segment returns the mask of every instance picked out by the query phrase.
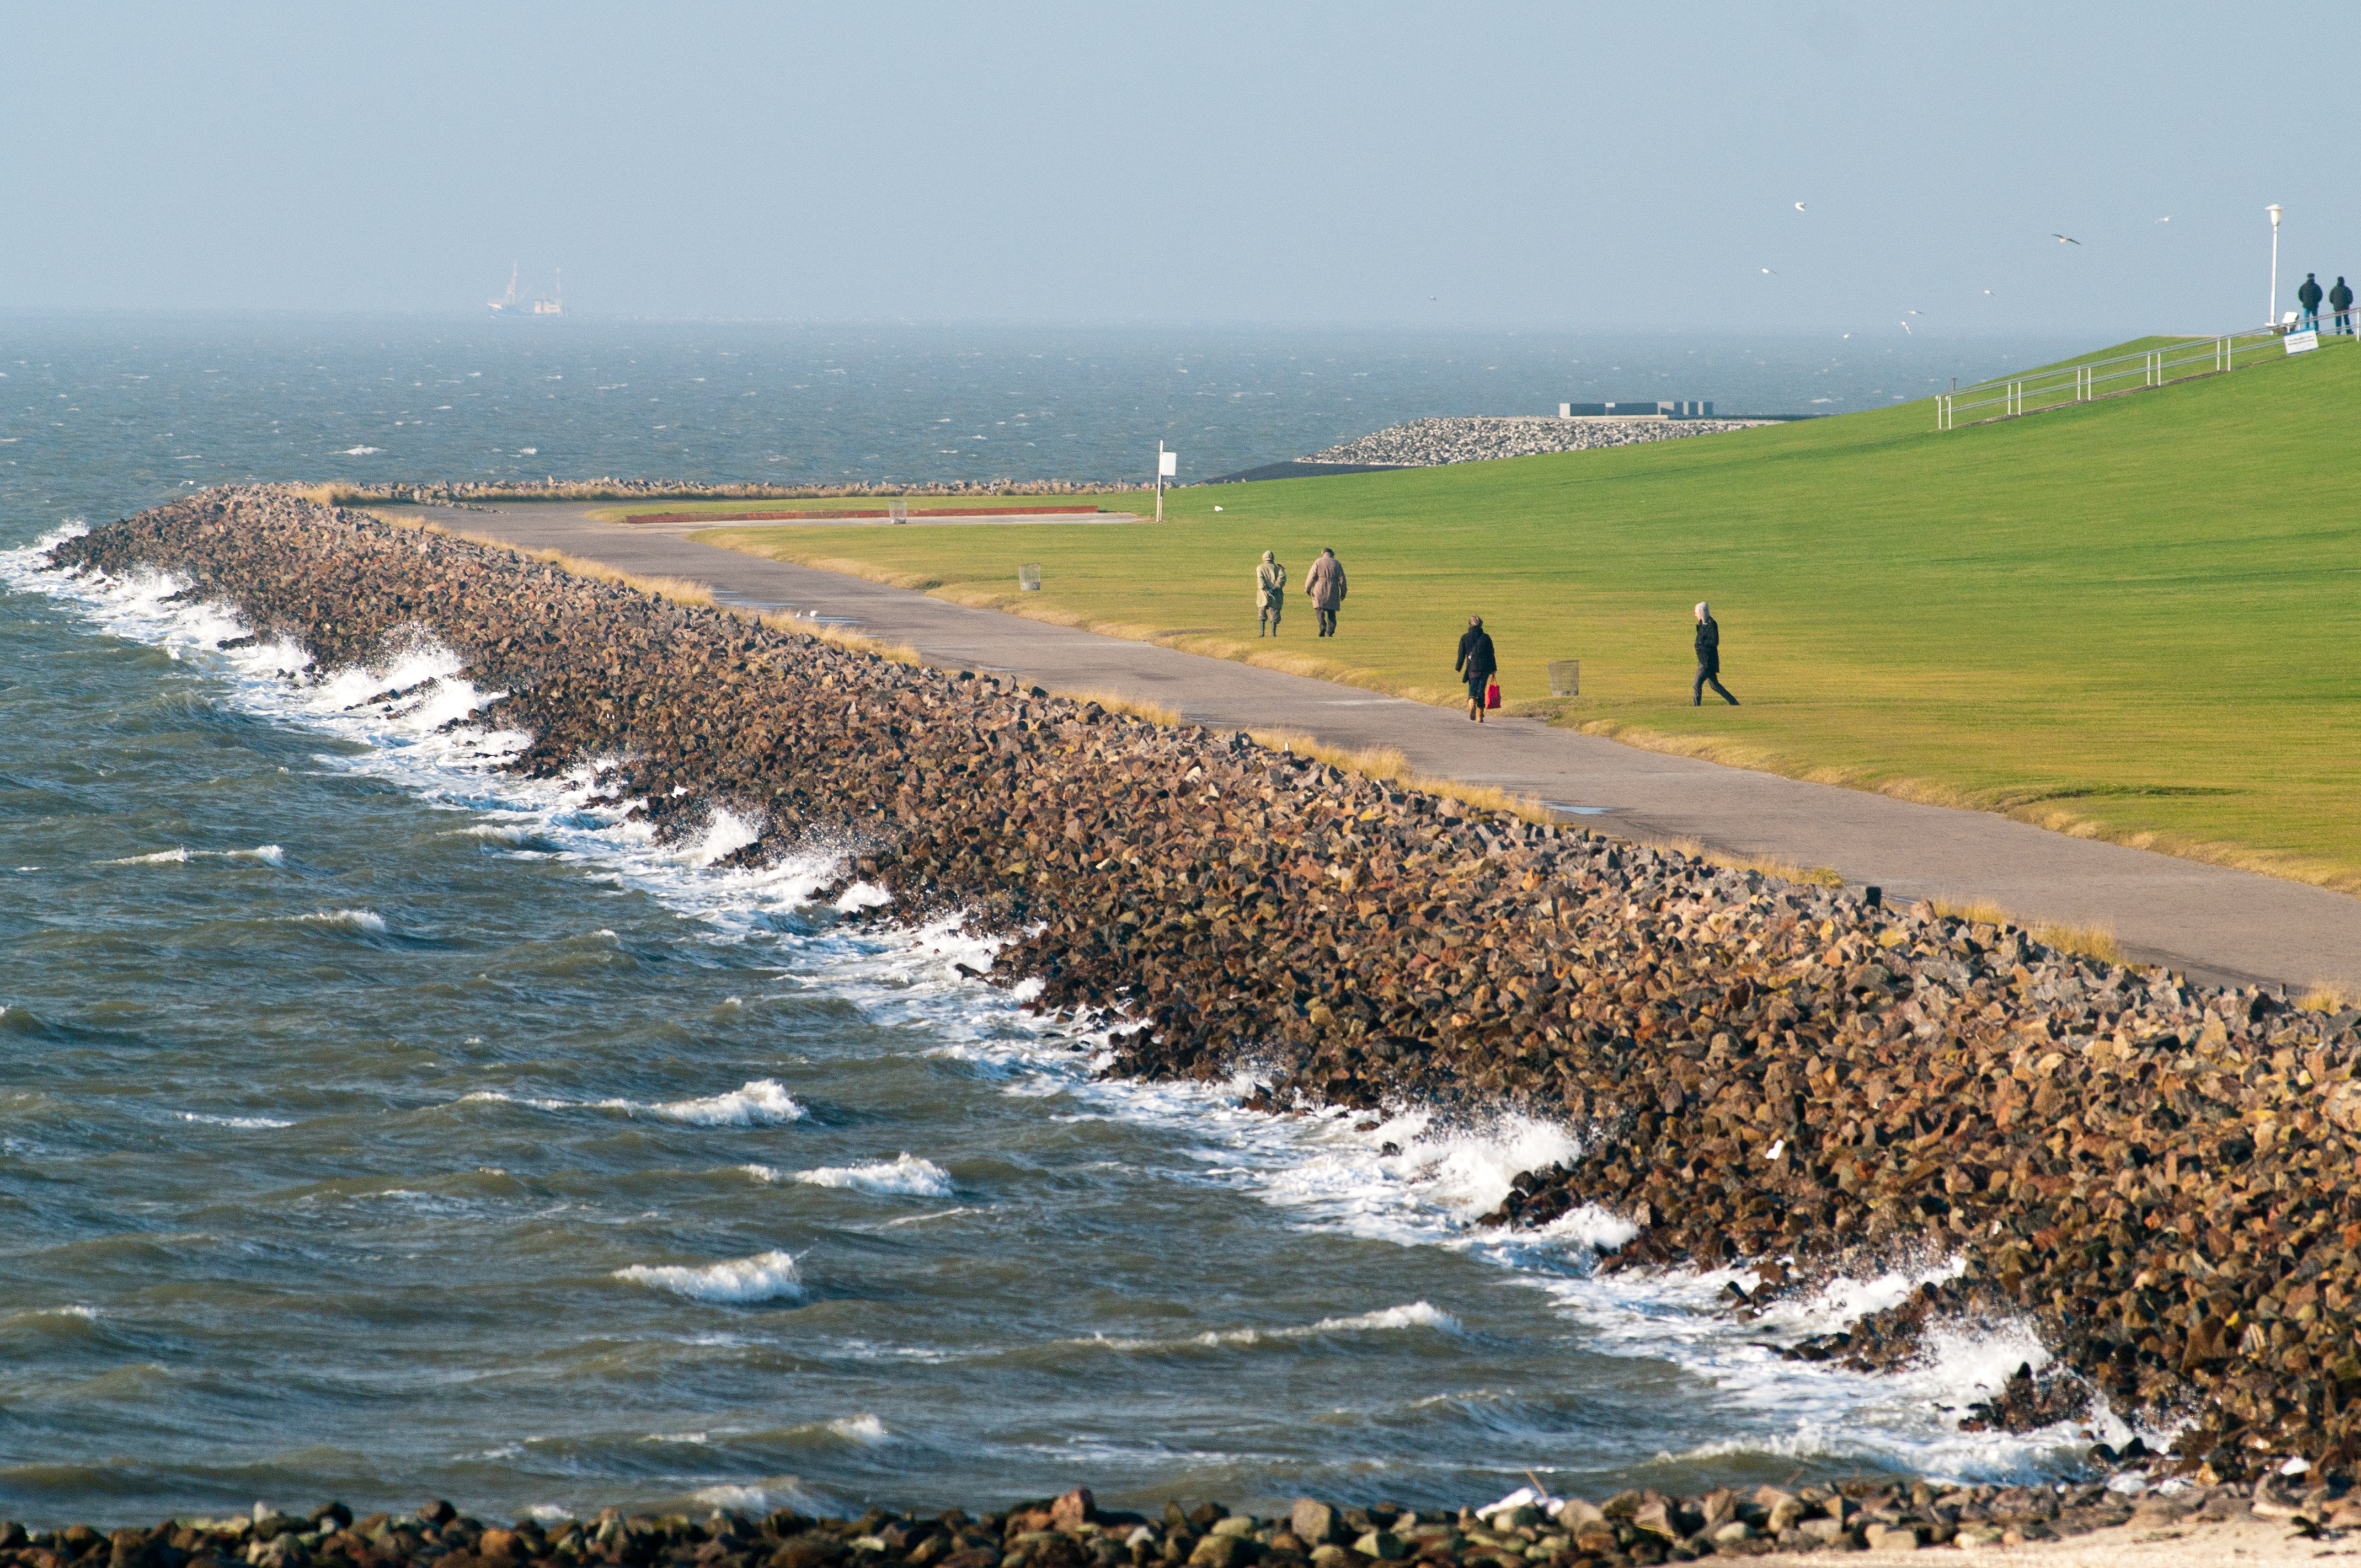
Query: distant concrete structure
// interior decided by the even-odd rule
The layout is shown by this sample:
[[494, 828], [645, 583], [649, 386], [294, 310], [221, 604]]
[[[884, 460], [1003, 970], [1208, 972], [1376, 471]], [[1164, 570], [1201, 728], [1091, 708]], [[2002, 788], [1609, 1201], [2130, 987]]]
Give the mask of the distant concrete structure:
[[1561, 402], [1557, 417], [1562, 419], [1583, 418], [1653, 418], [1662, 417], [1686, 419], [1713, 417], [1713, 402], [1689, 400], [1673, 400], [1649, 399], [1596, 402]]

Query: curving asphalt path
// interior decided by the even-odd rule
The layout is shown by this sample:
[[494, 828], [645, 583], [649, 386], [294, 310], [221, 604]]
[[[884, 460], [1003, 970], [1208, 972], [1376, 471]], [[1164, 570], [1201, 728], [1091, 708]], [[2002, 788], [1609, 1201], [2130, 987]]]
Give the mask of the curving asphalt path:
[[955, 605], [910, 591], [697, 543], [684, 535], [710, 522], [646, 526], [592, 521], [588, 503], [513, 503], [496, 509], [390, 508], [530, 548], [555, 548], [633, 573], [686, 577], [710, 585], [721, 602], [797, 611], [917, 648], [931, 663], [1006, 673], [1061, 690], [1108, 689], [1178, 709], [1189, 721], [1223, 729], [1277, 728], [1305, 731], [1339, 747], [1397, 746], [1419, 771], [1542, 798], [1620, 837], [1690, 837], [1718, 850], [1837, 869], [1851, 884], [1878, 884], [1890, 901], [1931, 896], [1990, 900], [2026, 919], [2111, 927], [2128, 955], [2214, 979], [2307, 988], [2323, 982], [2361, 993], [2361, 900], [2274, 878], [2048, 832], [1992, 814], [1953, 810], [1642, 751], [1529, 720], [1496, 719], [1477, 731], [1462, 713], [1281, 673]]

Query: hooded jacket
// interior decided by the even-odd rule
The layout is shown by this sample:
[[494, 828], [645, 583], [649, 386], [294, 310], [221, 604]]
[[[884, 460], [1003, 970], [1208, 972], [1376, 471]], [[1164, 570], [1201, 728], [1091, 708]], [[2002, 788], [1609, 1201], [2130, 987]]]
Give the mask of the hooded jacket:
[[1257, 564], [1256, 604], [1258, 609], [1283, 609], [1284, 591], [1288, 579], [1287, 569], [1274, 560]]

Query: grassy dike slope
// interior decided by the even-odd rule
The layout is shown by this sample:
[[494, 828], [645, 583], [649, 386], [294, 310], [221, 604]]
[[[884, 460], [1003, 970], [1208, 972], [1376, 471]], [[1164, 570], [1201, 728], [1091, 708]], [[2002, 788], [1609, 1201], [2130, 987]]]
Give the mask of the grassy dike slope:
[[[1959, 805], [2361, 892], [2361, 674], [2352, 669], [2361, 586], [2361, 353], [2338, 343], [2309, 356], [2016, 421], [1937, 433], [1926, 401], [1820, 422], [1650, 445], [1394, 473], [1180, 490], [1168, 498], [1164, 527], [712, 531], [700, 539], [929, 589], [939, 596], [1448, 701], [1452, 647], [1466, 613], [1482, 612], [1499, 646], [1510, 706], [1636, 744]], [[1299, 594], [1281, 652], [1254, 641], [1250, 570], [1265, 547], [1277, 549], [1298, 586], [1322, 544], [1336, 548], [1353, 585], [1339, 640], [1319, 643]], [[1688, 707], [1690, 603], [1710, 598], [1724, 627], [1725, 680], [1748, 706]], [[1582, 697], [1546, 700], [1545, 659], [1582, 659]], [[1041, 594], [1013, 591], [1023, 562], [1043, 565]]]

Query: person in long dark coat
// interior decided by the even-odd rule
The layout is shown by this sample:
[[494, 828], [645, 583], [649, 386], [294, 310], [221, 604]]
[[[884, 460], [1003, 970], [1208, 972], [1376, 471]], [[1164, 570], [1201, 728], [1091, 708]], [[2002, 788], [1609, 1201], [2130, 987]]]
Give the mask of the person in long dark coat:
[[2345, 279], [2340, 275], [2327, 295], [2327, 302], [2333, 313], [2334, 321], [2333, 330], [2338, 333], [2349, 334], [2354, 331], [2351, 314], [2354, 296]]
[[1708, 685], [1732, 706], [1739, 706], [1739, 700], [1723, 686], [1718, 677], [1720, 668], [1718, 623], [1711, 615], [1708, 603], [1700, 601], [1694, 607], [1697, 624], [1694, 642], [1697, 664], [1693, 686], [1693, 706], [1701, 706], [1703, 689]]
[[2318, 313], [2323, 292], [2316, 280], [2316, 275], [2308, 273], [2304, 284], [2300, 287], [2297, 296], [2303, 315], [2300, 326], [2308, 329], [2316, 329], [2318, 323]]
[[1454, 670], [1463, 673], [1468, 689], [1470, 705], [1469, 718], [1479, 724], [1485, 721], [1487, 687], [1498, 668], [1492, 639], [1484, 630], [1481, 616], [1471, 616], [1466, 629], [1459, 641]]
[[1347, 592], [1346, 579], [1341, 565], [1331, 549], [1324, 548], [1305, 576], [1304, 590], [1312, 601], [1316, 615], [1318, 637], [1334, 637], [1336, 633], [1336, 616]]

